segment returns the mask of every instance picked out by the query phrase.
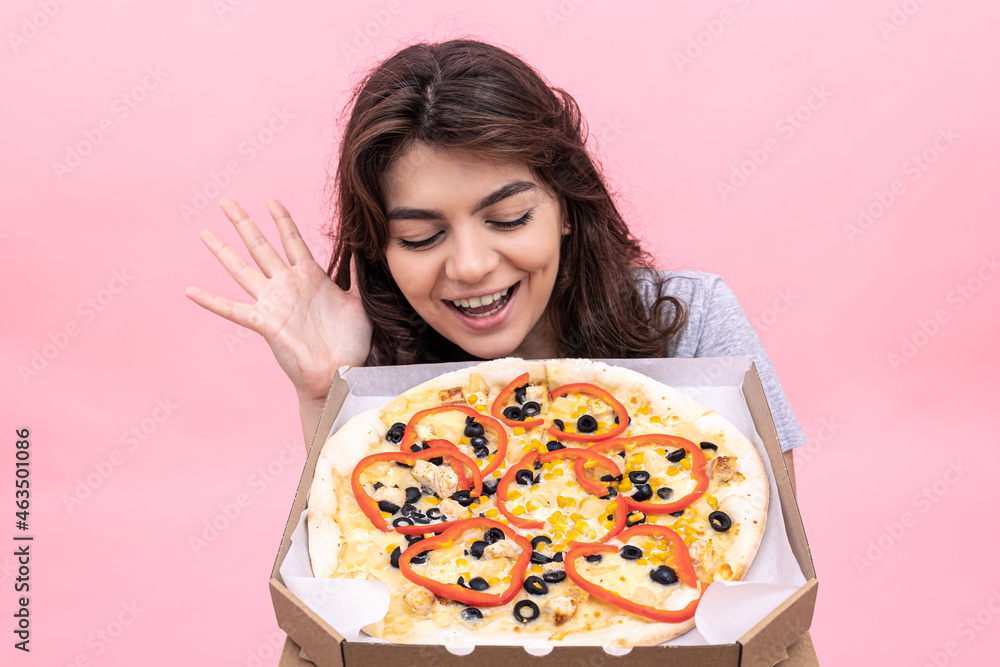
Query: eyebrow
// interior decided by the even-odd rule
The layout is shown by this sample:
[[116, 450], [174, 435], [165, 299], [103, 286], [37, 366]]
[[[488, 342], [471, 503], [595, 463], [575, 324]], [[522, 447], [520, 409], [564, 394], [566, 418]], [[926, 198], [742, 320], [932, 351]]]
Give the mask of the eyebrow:
[[[526, 181], [514, 181], [499, 188], [479, 201], [472, 211], [474, 214], [505, 199], [530, 190], [537, 189], [538, 186], [534, 183]], [[441, 211], [403, 207], [398, 207], [387, 213], [387, 219], [392, 220], [442, 220], [446, 217]]]

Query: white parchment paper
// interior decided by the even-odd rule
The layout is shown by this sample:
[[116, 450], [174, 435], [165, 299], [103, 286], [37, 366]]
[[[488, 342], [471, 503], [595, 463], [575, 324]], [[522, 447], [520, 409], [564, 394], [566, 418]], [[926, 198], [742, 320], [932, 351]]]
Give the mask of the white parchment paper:
[[[707, 409], [713, 409], [731, 422], [750, 439], [762, 457], [771, 489], [765, 532], [756, 557], [744, 580], [740, 582], [714, 582], [706, 592], [696, 612], [696, 628], [666, 644], [674, 645], [732, 644], [806, 582], [788, 541], [773, 471], [741, 390], [743, 378], [750, 365], [747, 356], [693, 359], [605, 360], [610, 364], [631, 369], [677, 389]], [[380, 641], [360, 632], [360, 628], [383, 617], [389, 605], [387, 586], [381, 582], [314, 578], [309, 561], [305, 511], [292, 537], [292, 544], [280, 568], [281, 575], [290, 591], [350, 641]], [[410, 388], [446, 372], [471, 365], [466, 363], [395, 367], [358, 368], [342, 373], [351, 390], [327, 438], [358, 412], [378, 407]], [[467, 652], [468, 646], [459, 647], [443, 641], [455, 653]]]

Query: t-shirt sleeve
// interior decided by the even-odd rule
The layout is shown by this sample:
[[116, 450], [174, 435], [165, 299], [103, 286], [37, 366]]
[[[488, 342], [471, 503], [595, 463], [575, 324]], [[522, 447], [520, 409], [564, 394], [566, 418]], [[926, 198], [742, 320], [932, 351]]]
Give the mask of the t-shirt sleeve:
[[756, 365], [775, 425], [782, 451], [787, 451], [804, 443], [806, 438], [793, 413], [772, 365], [756, 333], [731, 289], [720, 278], [712, 281], [705, 297], [706, 307], [700, 324], [701, 328], [694, 357], [734, 356], [748, 356]]

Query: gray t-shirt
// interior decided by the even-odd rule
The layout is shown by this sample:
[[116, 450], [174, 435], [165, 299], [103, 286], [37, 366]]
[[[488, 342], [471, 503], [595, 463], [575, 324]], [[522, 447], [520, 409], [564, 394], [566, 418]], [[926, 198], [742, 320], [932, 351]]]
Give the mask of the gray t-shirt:
[[[775, 425], [782, 452], [805, 443], [806, 438], [789, 405], [773, 367], [756, 333], [731, 290], [718, 275], [694, 270], [658, 272], [665, 279], [660, 293], [680, 298], [688, 307], [688, 321], [680, 335], [668, 349], [669, 356], [684, 358], [732, 356], [748, 356], [756, 365]], [[650, 277], [640, 277], [636, 283], [648, 309], [656, 298], [655, 283]], [[671, 308], [668, 302], [662, 307]]]

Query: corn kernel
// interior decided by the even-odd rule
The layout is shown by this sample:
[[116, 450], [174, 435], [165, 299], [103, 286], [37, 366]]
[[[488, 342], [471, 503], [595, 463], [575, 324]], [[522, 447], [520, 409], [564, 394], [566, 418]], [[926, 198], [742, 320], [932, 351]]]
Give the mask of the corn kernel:
[[467, 402], [472, 403], [477, 403], [479, 399], [477, 394], [474, 393], [467, 396]]
[[626, 459], [627, 464], [634, 466], [637, 468], [642, 465], [643, 457], [642, 453], [634, 453], [627, 456]]
[[728, 563], [724, 563], [718, 570], [718, 574], [722, 576], [724, 579], [728, 580], [732, 578], [733, 574], [732, 568]]
[[692, 466], [690, 457], [686, 457], [680, 462], [680, 466], [685, 470], [690, 470]]
[[458, 566], [463, 567], [468, 565], [468, 560], [464, 558], [457, 558], [454, 563]]
[[484, 504], [488, 502], [489, 502], [489, 497], [485, 495], [481, 495], [478, 499], [478, 503], [480, 504]]
[[649, 560], [646, 558], [640, 558], [636, 561], [637, 565], [644, 566], [645, 566], [649, 564]]
[[619, 484], [618, 488], [619, 492], [625, 493], [632, 490], [633, 486], [629, 478], [625, 477]]
[[499, 512], [496, 508], [491, 508], [485, 512], [485, 516], [488, 518], [495, 518], [498, 516]]
[[487, 581], [492, 588], [500, 585], [502, 580], [498, 577], [491, 577], [487, 579]]
[[537, 565], [532, 565], [529, 567], [529, 571], [535, 574], [540, 574], [543, 572], [543, 568], [539, 565], [535, 564]]
[[652, 423], [661, 423], [661, 417], [657, 415], [656, 415], [649, 417], [649, 421]]
[[646, 405], [643, 405], [637, 409], [638, 414], [647, 415], [649, 414], [649, 408], [648, 404], [644, 404]]
[[597, 537], [597, 533], [594, 529], [588, 528], [587, 533], [587, 537], [592, 540], [595, 540]]
[[678, 469], [675, 467], [671, 467], [667, 469], [666, 474], [669, 476], [674, 477], [672, 476], [677, 476], [679, 473]]
[[513, 427], [512, 431], [513, 435], [519, 436], [525, 434], [525, 430], [524, 427]]
[[520, 516], [524, 514], [525, 510], [526, 509], [522, 506], [517, 506], [517, 507], [512, 508], [511, 513], [516, 516]]
[[658, 517], [654, 515], [655, 516], [648, 516], [646, 522], [649, 523], [654, 524], [658, 522]]
[[580, 540], [581, 536], [578, 532], [574, 530], [575, 531], [569, 531], [564, 538], [568, 541], [575, 541]]
[[555, 476], [551, 473], [546, 473], [542, 475], [542, 479], [546, 481], [552, 480]]
[[515, 499], [519, 498], [521, 495], [520, 491], [514, 490], [509, 490], [507, 495], [509, 499]]
[[466, 581], [466, 582], [471, 579], [471, 573], [469, 572], [463, 572], [458, 576], [464, 577]]
[[478, 509], [479, 505], [478, 501], [473, 503], [468, 506], [468, 510], [471, 512], [475, 512]]
[[696, 535], [698, 531], [693, 527], [692, 526], [688, 526], [683, 529], [684, 536], [691, 536]]
[[526, 504], [526, 509], [529, 511], [533, 511], [538, 509], [539, 508], [539, 504], [534, 500], [529, 500]]
[[615, 522], [608, 520], [604, 520], [602, 523], [603, 527], [610, 530], [610, 529], [614, 527], [615, 523]]
[[574, 525], [575, 530], [582, 535], [586, 533], [588, 528], [586, 522], [581, 520], [582, 521], [577, 521]]
[[458, 444], [461, 445], [466, 445], [470, 444], [470, 440], [468, 437], [462, 436], [459, 440]]
[[391, 513], [385, 512], [381, 512], [381, 516], [386, 519], [387, 519], [393, 516]]
[[564, 475], [564, 470], [558, 467], [553, 470], [552, 474], [556, 477], [560, 477]]
[[502, 580], [503, 583], [506, 584], [510, 584], [511, 580], [511, 577], [509, 576], [504, 576]]
[[704, 498], [713, 511], [718, 509], [718, 502], [716, 498], [708, 494], [704, 494]]
[[477, 411], [484, 413], [488, 411], [487, 407], [481, 404], [477, 404], [474, 406]]
[[[552, 552], [561, 552], [566, 549], [566, 545], [560, 542], [560, 540], [554, 540], [555, 543], [551, 546]], [[560, 539], [563, 535], [559, 535]]]

